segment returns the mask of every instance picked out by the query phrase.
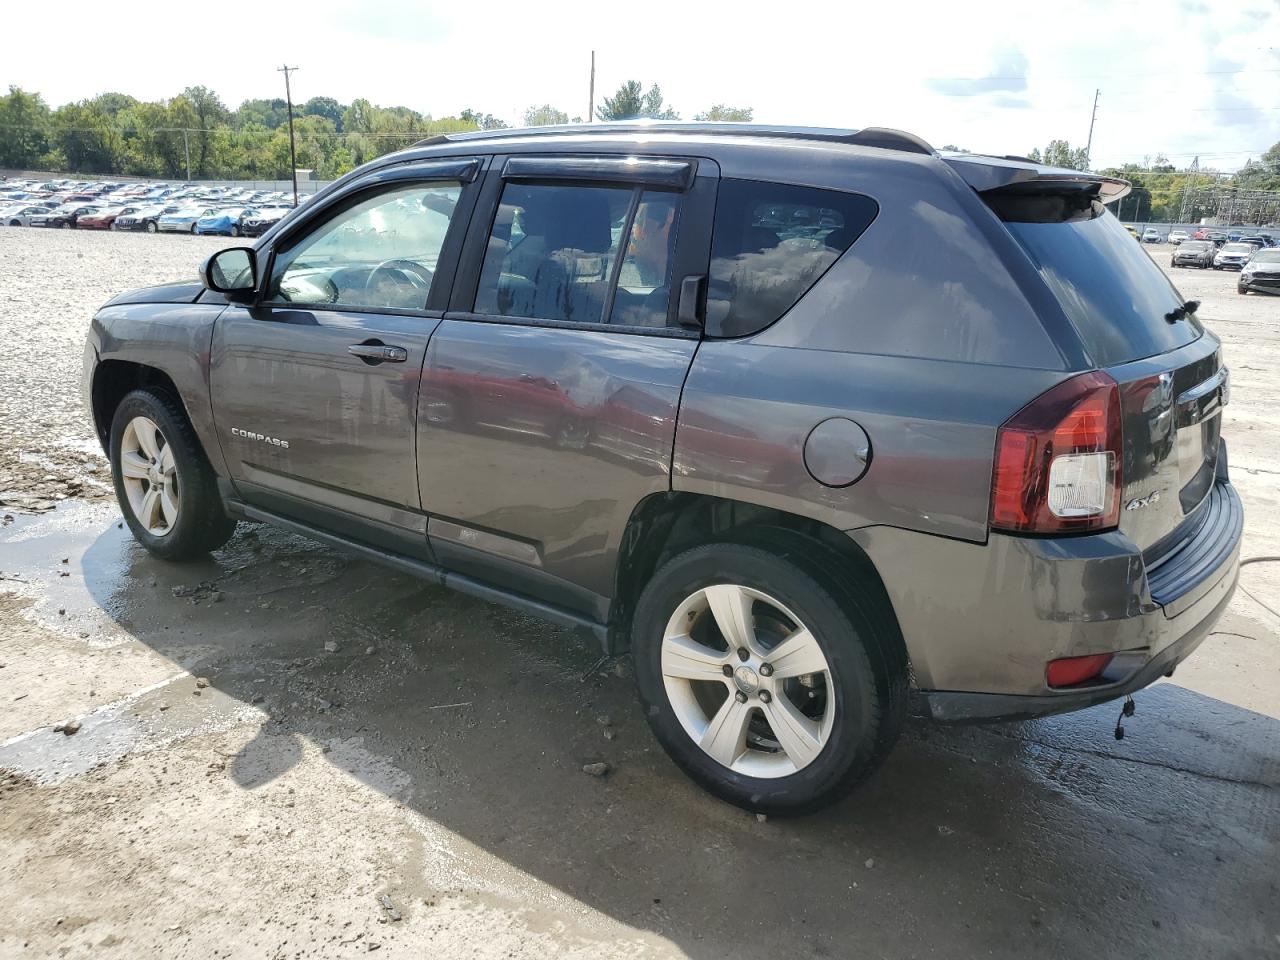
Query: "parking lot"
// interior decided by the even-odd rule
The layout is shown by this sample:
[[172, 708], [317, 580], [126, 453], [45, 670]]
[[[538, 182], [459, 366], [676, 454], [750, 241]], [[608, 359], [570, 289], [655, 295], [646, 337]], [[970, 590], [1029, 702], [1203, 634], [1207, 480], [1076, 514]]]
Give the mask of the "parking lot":
[[[0, 228], [0, 471], [0, 898], [0, 956], [133, 957], [609, 957], [1007, 957], [1280, 958], [1280, 563], [1280, 297], [1236, 295], [1234, 272], [1174, 270], [1176, 284], [1223, 340], [1233, 388], [1224, 423], [1233, 477], [1247, 508], [1244, 556], [1251, 559], [1227, 616], [1177, 676], [1140, 693], [1124, 741], [1113, 739], [1117, 705], [1017, 725], [945, 728], [914, 721], [884, 769], [844, 803], [806, 820], [761, 820], [714, 800], [678, 773], [648, 734], [625, 661], [602, 663], [586, 638], [386, 571], [289, 534], [244, 524], [227, 548], [198, 565], [172, 566], [147, 556], [122, 528], [78, 392], [81, 351], [87, 321], [99, 303], [122, 289], [190, 275], [226, 238]], [[1147, 248], [1167, 271], [1171, 246]], [[603, 778], [582, 771], [598, 760], [610, 765]]]

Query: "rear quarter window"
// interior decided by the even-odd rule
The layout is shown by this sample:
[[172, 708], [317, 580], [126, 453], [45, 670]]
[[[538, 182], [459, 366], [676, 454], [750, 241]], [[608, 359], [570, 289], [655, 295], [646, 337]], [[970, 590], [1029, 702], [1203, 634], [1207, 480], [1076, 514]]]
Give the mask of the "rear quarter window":
[[767, 327], [787, 312], [874, 220], [879, 208], [872, 198], [859, 194], [751, 180], [722, 179], [717, 197], [708, 285], [706, 330], [709, 336], [732, 337], [749, 335]]

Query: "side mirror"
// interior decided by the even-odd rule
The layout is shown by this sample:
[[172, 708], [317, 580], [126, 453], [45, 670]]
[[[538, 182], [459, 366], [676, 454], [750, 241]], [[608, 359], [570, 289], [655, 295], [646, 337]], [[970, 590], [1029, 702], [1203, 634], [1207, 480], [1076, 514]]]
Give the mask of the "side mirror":
[[222, 250], [206, 259], [201, 269], [201, 278], [205, 288], [225, 295], [234, 300], [248, 300], [257, 289], [256, 254], [253, 248], [246, 247], [236, 247]]

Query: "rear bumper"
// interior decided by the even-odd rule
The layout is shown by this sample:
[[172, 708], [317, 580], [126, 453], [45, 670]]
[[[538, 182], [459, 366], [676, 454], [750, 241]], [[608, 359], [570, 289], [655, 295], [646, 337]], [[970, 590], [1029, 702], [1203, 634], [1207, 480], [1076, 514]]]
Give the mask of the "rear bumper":
[[[1244, 515], [1237, 495], [1224, 476], [1219, 478], [1211, 495], [1209, 517], [1190, 540], [1149, 574], [1138, 546], [1117, 531], [1084, 537], [1031, 539], [992, 534], [985, 546], [878, 528], [852, 532], [881, 574], [898, 618], [911, 662], [918, 696], [934, 719], [949, 722], [1013, 719], [1071, 711], [1123, 696], [1154, 681], [1187, 657], [1210, 632], [1235, 592]], [[1065, 689], [1049, 689], [1044, 678], [1047, 663], [1054, 659], [1106, 653], [1115, 655], [1102, 683]]]

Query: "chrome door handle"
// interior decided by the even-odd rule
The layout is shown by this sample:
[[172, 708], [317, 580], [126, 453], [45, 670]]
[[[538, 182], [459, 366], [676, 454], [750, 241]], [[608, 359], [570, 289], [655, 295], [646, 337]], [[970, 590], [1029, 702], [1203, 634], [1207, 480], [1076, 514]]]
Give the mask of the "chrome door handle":
[[368, 362], [406, 362], [408, 355], [407, 351], [404, 347], [384, 345], [379, 343], [364, 343], [348, 346], [349, 353]]

